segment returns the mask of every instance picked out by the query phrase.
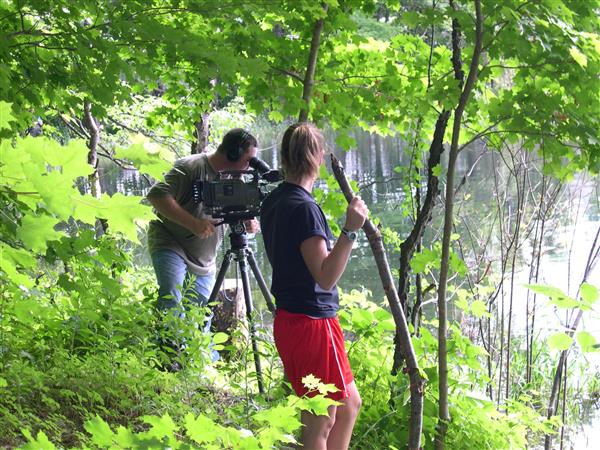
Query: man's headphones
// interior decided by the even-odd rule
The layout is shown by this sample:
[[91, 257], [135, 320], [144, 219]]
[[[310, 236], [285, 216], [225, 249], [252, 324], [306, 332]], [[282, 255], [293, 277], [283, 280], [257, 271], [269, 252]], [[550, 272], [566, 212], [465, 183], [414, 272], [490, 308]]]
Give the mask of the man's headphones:
[[229, 161], [234, 162], [239, 161], [245, 151], [244, 144], [251, 140], [251, 135], [244, 130], [242, 130], [239, 137], [239, 141], [237, 145], [233, 145], [227, 148], [226, 156]]

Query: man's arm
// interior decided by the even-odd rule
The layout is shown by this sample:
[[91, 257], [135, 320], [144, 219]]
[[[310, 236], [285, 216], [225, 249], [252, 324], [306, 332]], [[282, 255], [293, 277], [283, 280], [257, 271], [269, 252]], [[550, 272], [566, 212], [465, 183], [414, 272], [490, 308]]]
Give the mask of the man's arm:
[[172, 221], [186, 228], [203, 239], [211, 235], [215, 232], [215, 227], [209, 219], [196, 218], [178, 204], [174, 197], [170, 195], [163, 195], [165, 196], [148, 197], [148, 199], [155, 209], [162, 215]]

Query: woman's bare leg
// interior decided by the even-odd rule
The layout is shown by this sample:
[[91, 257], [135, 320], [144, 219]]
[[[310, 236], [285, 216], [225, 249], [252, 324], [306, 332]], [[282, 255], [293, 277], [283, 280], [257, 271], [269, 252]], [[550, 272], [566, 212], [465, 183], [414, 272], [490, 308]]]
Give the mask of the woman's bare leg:
[[343, 405], [337, 407], [333, 427], [329, 433], [327, 440], [327, 450], [347, 450], [352, 434], [353, 428], [361, 406], [362, 400], [354, 382], [353, 382], [346, 387], [350, 395], [345, 399], [341, 401]]
[[318, 416], [306, 411], [302, 411], [301, 420], [303, 425], [301, 442], [302, 444], [301, 450], [327, 450], [328, 437], [336, 419], [336, 406], [330, 406], [328, 409], [329, 416], [322, 415]]

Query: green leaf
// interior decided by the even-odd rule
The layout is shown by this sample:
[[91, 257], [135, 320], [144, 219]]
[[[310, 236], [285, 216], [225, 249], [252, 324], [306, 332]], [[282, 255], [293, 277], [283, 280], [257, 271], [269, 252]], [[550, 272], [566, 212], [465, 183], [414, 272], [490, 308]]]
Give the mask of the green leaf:
[[362, 329], [371, 327], [374, 321], [373, 313], [371, 311], [364, 309], [353, 309], [352, 315], [352, 319], [353, 325], [352, 329]]
[[335, 141], [337, 146], [338, 145], [341, 149], [348, 150], [353, 147], [356, 146], [356, 141], [353, 137], [349, 136], [348, 131], [340, 131], [340, 132], [336, 137]]
[[279, 123], [283, 121], [284, 117], [282, 113], [280, 111], [276, 110], [273, 110], [268, 113], [268, 118], [273, 121], [277, 123]]
[[301, 422], [297, 419], [298, 415], [298, 411], [297, 408], [290, 406], [279, 405], [256, 413], [253, 417], [254, 420], [266, 423], [273, 427], [279, 428], [287, 433], [291, 433], [300, 428]]
[[121, 292], [121, 284], [116, 280], [101, 272], [96, 271], [94, 275], [97, 280], [98, 280], [105, 291], [115, 297], [119, 296]]
[[191, 412], [185, 416], [184, 425], [187, 435], [198, 444], [207, 444], [214, 443], [217, 441], [220, 434], [220, 428], [213, 420], [200, 414], [196, 419]]
[[34, 267], [36, 260], [32, 254], [32, 253], [22, 249], [16, 249], [7, 245], [3, 242], [0, 242], [0, 268], [7, 276], [10, 280], [18, 286], [23, 286], [27, 288], [33, 287], [34, 281], [30, 276], [20, 273], [17, 269], [28, 269]]
[[135, 440], [134, 433], [130, 430], [122, 426], [119, 426], [116, 434], [115, 441], [117, 445], [121, 448], [133, 448], [135, 445]]
[[452, 270], [461, 275], [465, 276], [468, 270], [467, 266], [457, 253], [451, 251], [449, 257], [449, 265]]
[[173, 438], [175, 430], [179, 429], [167, 412], [162, 417], [152, 416], [144, 416], [143, 418], [145, 422], [151, 425], [151, 429], [147, 432], [148, 436], [155, 437], [159, 439], [166, 438]]
[[415, 11], [407, 11], [402, 14], [401, 19], [402, 22], [410, 27], [415, 27], [421, 21], [421, 17], [419, 13]]
[[410, 262], [411, 267], [415, 273], [426, 273], [429, 268], [439, 266], [439, 259], [440, 253], [436, 250], [432, 250], [424, 247], [420, 253], [415, 253], [412, 258]]
[[0, 130], [6, 129], [10, 130], [12, 127], [9, 123], [17, 121], [12, 114], [12, 104], [0, 100]]
[[302, 408], [311, 412], [316, 415], [328, 415], [328, 410], [329, 406], [340, 404], [326, 397], [319, 395], [312, 397], [303, 399]]
[[454, 303], [457, 307], [466, 312], [469, 312], [470, 308], [470, 306], [466, 298], [462, 297], [459, 297]]
[[599, 293], [598, 289], [594, 286], [586, 282], [583, 282], [580, 288], [580, 295], [584, 303], [590, 306], [597, 301], [599, 297]]
[[[54, 147], [54, 151], [47, 154], [47, 161], [50, 166], [59, 167], [62, 174], [70, 180], [74, 181], [77, 177], [86, 177], [92, 174], [95, 169], [87, 161], [89, 150], [85, 141], [79, 139], [70, 141], [67, 146], [60, 146]], [[48, 149], [44, 149], [45, 154]]]
[[226, 333], [222, 332], [218, 332], [214, 334], [212, 340], [214, 344], [220, 344], [224, 343], [228, 340], [229, 336]]
[[476, 318], [480, 318], [485, 316], [488, 315], [487, 307], [485, 302], [481, 300], [476, 300], [471, 303], [470, 308], [472, 313]]
[[143, 135], [139, 134], [132, 138], [133, 144], [127, 148], [120, 148], [116, 150], [115, 154], [117, 158], [126, 159], [130, 161], [138, 168], [140, 172], [145, 173], [156, 179], [162, 179], [164, 173], [168, 172], [171, 168], [173, 163], [172, 153], [159, 145], [151, 141]]
[[569, 336], [563, 332], [558, 332], [548, 337], [547, 342], [550, 349], [558, 350], [560, 351], [567, 350], [573, 344], [573, 339]]
[[582, 67], [586, 67], [588, 62], [587, 58], [578, 48], [573, 46], [569, 50], [569, 52], [573, 59]]
[[60, 239], [65, 234], [54, 230], [58, 222], [56, 218], [46, 215], [35, 216], [27, 215], [23, 217], [21, 225], [17, 230], [17, 237], [21, 240], [27, 248], [39, 253], [43, 253], [47, 247], [48, 241]]
[[91, 439], [93, 443], [94, 443], [100, 447], [112, 447], [113, 443], [114, 434], [107, 423], [100, 417], [96, 415], [95, 418], [88, 420], [84, 425], [85, 430], [92, 435]]
[[576, 336], [577, 341], [581, 348], [583, 352], [596, 352], [600, 350], [596, 344], [596, 338], [588, 332], [584, 331], [579, 331]]
[[579, 307], [580, 303], [576, 300], [566, 294], [561, 290], [555, 287], [551, 286], [536, 284], [525, 284], [524, 286], [529, 289], [536, 293], [541, 294], [551, 299], [550, 303], [555, 305], [560, 308], [572, 308]]
[[48, 450], [54, 450], [57, 448], [49, 440], [45, 433], [43, 431], [39, 431], [36, 437], [37, 438], [33, 438], [30, 431], [26, 429], [22, 431], [23, 435], [28, 439], [28, 443], [20, 447], [20, 449], [27, 450], [37, 450], [41, 449]]
[[108, 220], [109, 226], [109, 231], [122, 233], [126, 238], [135, 243], [139, 243], [136, 224], [142, 224], [152, 219], [154, 215], [150, 207], [140, 203], [142, 197], [132, 196], [124, 196], [121, 192], [110, 197], [104, 194], [102, 195], [97, 216]]
[[439, 163], [433, 167], [432, 172], [432, 173], [434, 176], [439, 178], [440, 175], [442, 171], [441, 163], [440, 165]]
[[74, 219], [88, 224], [95, 224], [97, 217], [103, 217], [99, 215], [99, 211], [105, 207], [102, 200], [89, 195], [77, 195], [72, 197], [73, 205], [74, 203], [74, 210], [72, 216]]

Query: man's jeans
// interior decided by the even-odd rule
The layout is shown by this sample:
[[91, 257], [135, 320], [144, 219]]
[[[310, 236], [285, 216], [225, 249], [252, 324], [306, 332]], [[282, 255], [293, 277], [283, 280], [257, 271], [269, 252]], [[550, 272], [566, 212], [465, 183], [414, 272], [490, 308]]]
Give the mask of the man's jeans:
[[[206, 306], [214, 285], [215, 279], [215, 274], [203, 276], [192, 274], [188, 272], [184, 259], [174, 251], [166, 249], [154, 251], [151, 256], [159, 287], [157, 306], [160, 311], [165, 311], [173, 308], [182, 319], [186, 316], [181, 304], [182, 295], [191, 303], [195, 304], [201, 307]], [[204, 331], [207, 332], [210, 330], [212, 315], [208, 315], [205, 322]], [[218, 353], [213, 350], [213, 360], [218, 359]], [[184, 291], [183, 295], [180, 290], [183, 286]]]

